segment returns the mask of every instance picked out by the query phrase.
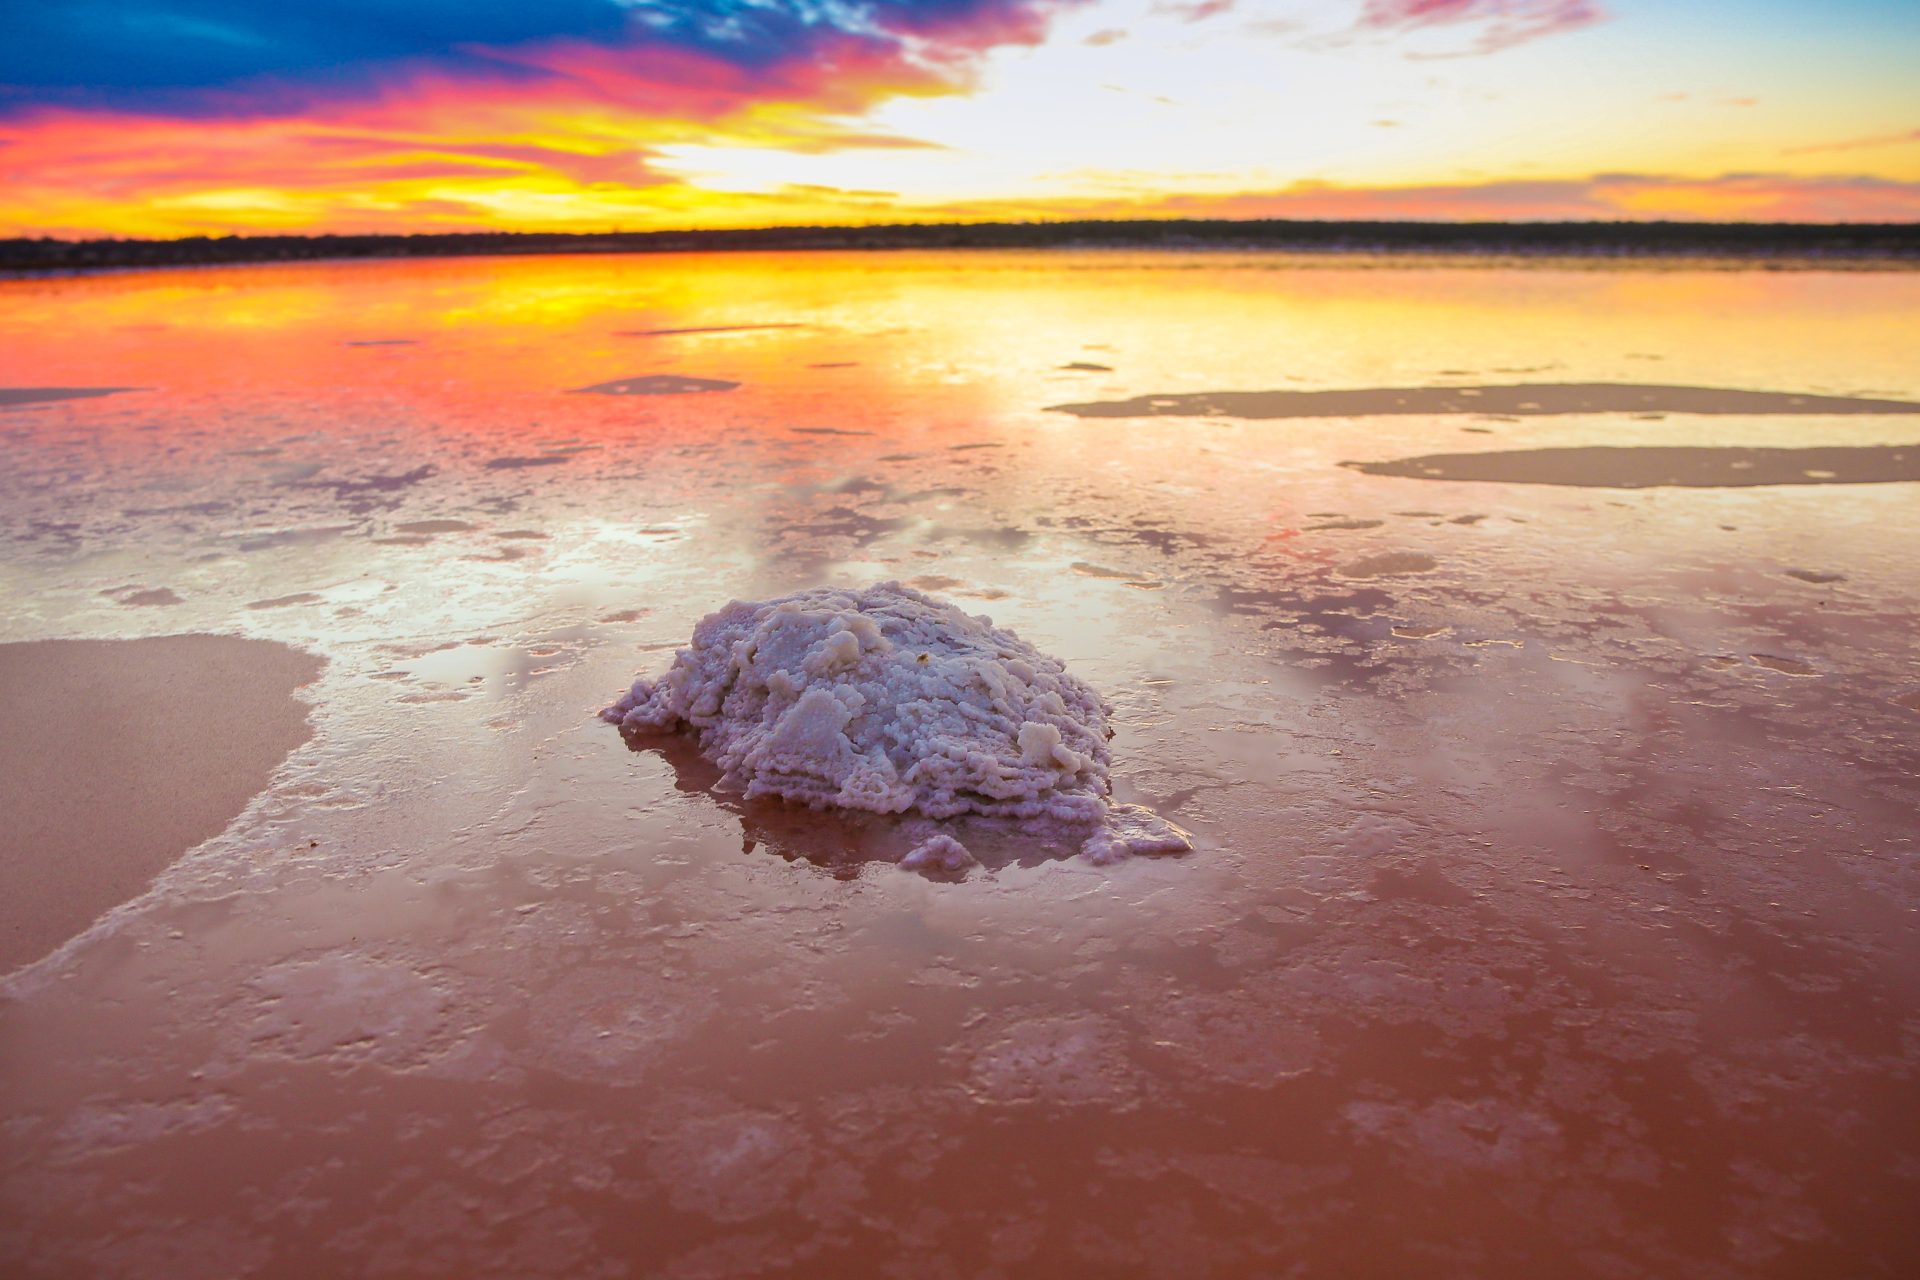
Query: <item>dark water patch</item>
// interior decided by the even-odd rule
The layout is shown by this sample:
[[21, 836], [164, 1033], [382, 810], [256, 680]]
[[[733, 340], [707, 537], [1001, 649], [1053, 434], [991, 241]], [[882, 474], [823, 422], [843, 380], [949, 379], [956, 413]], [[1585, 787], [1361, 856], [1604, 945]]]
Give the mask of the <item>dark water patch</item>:
[[925, 575], [908, 580], [907, 584], [923, 591], [932, 592], [947, 591], [968, 586], [964, 580], [944, 575]]
[[182, 598], [169, 588], [121, 588], [100, 593], [123, 605], [141, 607], [167, 607], [183, 603]]
[[1547, 384], [1543, 383], [1448, 387], [1369, 388], [1322, 391], [1221, 391], [1136, 396], [1131, 399], [1050, 406], [1050, 410], [1094, 419], [1166, 416], [1212, 416], [1245, 419], [1269, 419], [1430, 414], [1502, 414], [1529, 416], [1572, 414], [1665, 412], [1715, 415], [1920, 414], [1920, 402], [1899, 400], [1670, 385], [1618, 383]]
[[881, 518], [847, 506], [836, 506], [822, 511], [812, 519], [793, 523], [790, 527], [794, 533], [815, 538], [845, 538], [862, 547], [912, 525], [915, 521], [907, 517]]
[[1008, 526], [981, 526], [977, 527], [937, 526], [927, 533], [925, 541], [934, 543], [955, 540], [1003, 552], [1017, 551], [1030, 543], [1033, 535], [1020, 528]]
[[278, 597], [248, 602], [245, 607], [251, 610], [266, 610], [308, 604], [323, 603], [324, 596], [310, 592], [301, 592]]
[[1390, 670], [1394, 661], [1380, 645], [1392, 635], [1394, 596], [1387, 588], [1359, 584], [1329, 593], [1303, 593], [1291, 588], [1264, 588], [1223, 583], [1217, 586], [1211, 604], [1219, 613], [1259, 618], [1262, 629], [1274, 636], [1282, 651], [1297, 661], [1291, 672], [1293, 678], [1322, 687], [1366, 688]]
[[563, 464], [572, 460], [570, 455], [540, 455], [538, 456], [504, 456], [488, 460], [483, 467], [488, 470], [512, 470]]
[[1438, 563], [1432, 556], [1417, 552], [1397, 551], [1372, 555], [1341, 565], [1337, 571], [1341, 576], [1349, 578], [1374, 578], [1426, 573], [1438, 568]]
[[312, 480], [299, 482], [298, 487], [329, 490], [351, 512], [361, 514], [380, 508], [389, 508], [398, 505], [399, 499], [391, 496], [418, 484], [435, 474], [436, 468], [430, 463], [403, 472], [388, 474], [376, 474], [348, 480]]
[[401, 533], [428, 535], [469, 531], [475, 528], [470, 522], [454, 519], [431, 519], [401, 523], [395, 526], [396, 531]]
[[129, 517], [149, 517], [186, 514], [208, 516], [227, 514], [234, 509], [234, 504], [223, 500], [211, 500], [203, 502], [151, 507], [136, 507], [126, 509], [123, 514]]
[[1920, 445], [1822, 448], [1590, 447], [1431, 455], [1381, 462], [1340, 464], [1365, 474], [1408, 478], [1609, 488], [1685, 487], [1731, 488], [1784, 485], [1884, 483], [1920, 480]]
[[106, 386], [102, 387], [0, 387], [0, 406], [9, 406], [76, 399], [93, 398], [149, 389], [141, 387]]
[[390, 347], [416, 345], [418, 340], [408, 339], [367, 339], [365, 340], [351, 340], [344, 342], [345, 346], [357, 348]]
[[1076, 361], [1060, 366], [1060, 371], [1083, 372], [1113, 372], [1112, 366], [1090, 362]]
[[637, 395], [667, 395], [729, 392], [742, 384], [736, 381], [691, 377], [676, 375], [646, 375], [596, 384], [574, 389], [570, 394]]
[[238, 550], [251, 552], [319, 542], [357, 531], [360, 527], [353, 524], [332, 524], [328, 525], [313, 525], [261, 530], [241, 537], [236, 544]]

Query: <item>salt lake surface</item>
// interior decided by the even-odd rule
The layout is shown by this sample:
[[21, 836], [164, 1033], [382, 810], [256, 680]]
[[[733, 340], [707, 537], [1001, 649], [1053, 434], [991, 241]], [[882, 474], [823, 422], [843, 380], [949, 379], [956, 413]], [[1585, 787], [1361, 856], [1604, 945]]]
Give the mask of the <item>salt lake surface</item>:
[[[1920, 489], [1920, 272], [1446, 263], [1105, 252], [526, 258], [211, 269], [0, 282], [0, 643], [221, 634], [303, 650], [311, 732], [232, 822], [64, 946], [12, 955], [0, 994], [0, 1269], [15, 1276], [1897, 1276], [1920, 1269]], [[594, 715], [729, 599], [898, 578], [1008, 625], [1113, 700], [1115, 791], [1193, 832], [1195, 853], [1097, 868], [1058, 849], [1009, 850], [960, 880], [901, 871], [891, 818], [840, 819], [729, 797], [684, 742], [634, 751]], [[147, 675], [95, 717], [103, 745], [141, 715]], [[42, 825], [4, 851], [15, 867], [60, 861]], [[139, 823], [145, 801], [103, 787], [93, 799]], [[190, 771], [213, 735], [200, 727], [171, 762]]]

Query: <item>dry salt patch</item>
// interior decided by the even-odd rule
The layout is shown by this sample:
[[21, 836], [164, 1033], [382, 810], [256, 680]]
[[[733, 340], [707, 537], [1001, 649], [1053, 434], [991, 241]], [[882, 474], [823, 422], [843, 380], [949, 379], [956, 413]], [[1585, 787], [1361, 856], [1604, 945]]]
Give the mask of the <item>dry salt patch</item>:
[[902, 815], [931, 829], [901, 863], [910, 868], [954, 872], [972, 860], [958, 838], [934, 824], [965, 818], [997, 819], [1034, 836], [1070, 838], [1089, 861], [1104, 865], [1134, 855], [1184, 853], [1193, 847], [1187, 834], [1143, 807], [1110, 801], [1109, 706], [1095, 690], [1009, 630], [895, 582], [860, 590], [815, 589], [768, 601], [736, 601], [703, 619], [663, 676], [639, 681], [601, 716], [631, 736], [687, 731], [721, 772], [723, 786], [809, 806]]

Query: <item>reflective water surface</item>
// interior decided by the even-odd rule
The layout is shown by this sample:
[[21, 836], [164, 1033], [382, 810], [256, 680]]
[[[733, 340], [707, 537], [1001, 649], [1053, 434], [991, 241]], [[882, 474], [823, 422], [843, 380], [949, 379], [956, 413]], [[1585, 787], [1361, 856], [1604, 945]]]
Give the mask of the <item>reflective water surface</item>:
[[[214, 633], [277, 641], [327, 659], [307, 697], [313, 733], [222, 835], [185, 853], [146, 891], [0, 987], [0, 1269], [19, 1276], [1893, 1276], [1920, 1268], [1912, 1209], [1920, 1190], [1920, 490], [1877, 469], [1920, 446], [1920, 421], [1896, 408], [1655, 399], [1478, 413], [1458, 391], [1535, 383], [1920, 401], [1920, 274], [1446, 265], [1104, 252], [537, 258], [215, 269], [0, 283], [0, 642]], [[886, 826], [739, 803], [684, 744], [634, 752], [593, 715], [728, 599], [888, 578], [906, 580], [1011, 626], [1113, 699], [1118, 799], [1148, 804], [1200, 838], [1193, 855], [1100, 868], [1039, 848], [953, 882], [900, 871]], [[1234, 416], [1216, 393], [1417, 390], [1415, 408], [1317, 417]], [[1680, 480], [1620, 462], [1635, 450], [1714, 454]], [[1571, 452], [1541, 484], [1524, 463], [1463, 456]], [[1136, 401], [1142, 412], [1086, 416], [1049, 407]]]

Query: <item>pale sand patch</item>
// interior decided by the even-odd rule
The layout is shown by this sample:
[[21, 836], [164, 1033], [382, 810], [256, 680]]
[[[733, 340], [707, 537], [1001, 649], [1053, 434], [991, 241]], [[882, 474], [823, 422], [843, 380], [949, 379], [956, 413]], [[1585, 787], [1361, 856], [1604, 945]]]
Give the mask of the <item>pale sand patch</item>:
[[292, 695], [317, 677], [325, 660], [277, 643], [223, 636], [185, 635], [133, 640], [59, 640], [0, 645], [0, 814], [0, 972], [34, 960], [83, 930], [106, 910], [142, 893], [156, 874], [192, 847], [220, 833], [260, 790], [287, 755], [310, 736], [306, 706]]
[[1254, 419], [1378, 416], [1382, 415], [1488, 413], [1534, 416], [1564, 414], [1658, 412], [1719, 415], [1896, 414], [1920, 414], [1920, 402], [1706, 387], [1619, 383], [1542, 384], [1306, 390], [1217, 391], [1139, 396], [1124, 400], [1055, 405], [1050, 410], [1084, 417], [1211, 416]]

